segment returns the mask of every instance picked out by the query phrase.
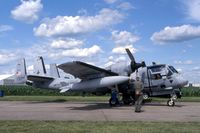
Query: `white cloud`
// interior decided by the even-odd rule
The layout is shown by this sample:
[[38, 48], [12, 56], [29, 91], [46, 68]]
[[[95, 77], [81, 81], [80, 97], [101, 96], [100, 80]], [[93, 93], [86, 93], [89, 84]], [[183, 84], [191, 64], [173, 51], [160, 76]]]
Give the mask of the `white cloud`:
[[118, 7], [118, 8], [126, 10], [132, 9], [135, 8], [131, 5], [132, 4], [128, 2], [125, 2], [121, 3]]
[[33, 73], [34, 67], [35, 66], [31, 65], [27, 67], [28, 74], [29, 73]]
[[117, 0], [104, 0], [106, 3], [111, 4], [115, 3]]
[[114, 42], [116, 46], [117, 47], [113, 48], [112, 53], [119, 54], [124, 54], [126, 53], [125, 48], [129, 48], [132, 53], [135, 53], [136, 51], [136, 50], [133, 46], [133, 44], [139, 40], [139, 37], [135, 35], [130, 32], [126, 31], [120, 31], [122, 32], [117, 31], [113, 31], [112, 34], [112, 39]]
[[120, 56], [118, 57], [114, 56], [116, 57], [111, 56], [108, 58], [108, 62], [102, 66], [104, 67], [102, 68], [108, 68], [113, 65], [119, 62], [121, 63], [127, 61], [127, 58], [124, 56]]
[[121, 21], [123, 19], [123, 15], [119, 12], [116, 10], [106, 9], [102, 9], [97, 15], [93, 16], [58, 16], [54, 18], [50, 19], [45, 19], [47, 20], [38, 26], [40, 27], [34, 28], [35, 35], [38, 36], [44, 36], [51, 37], [49, 36], [68, 35], [74, 35], [86, 33], [98, 30], [117, 23]]
[[193, 64], [193, 61], [191, 60], [182, 61], [180, 60], [177, 61], [176, 59], [174, 62], [174, 64], [179, 65], [189, 65]]
[[0, 65], [4, 65], [11, 62], [12, 61], [16, 59], [16, 55], [14, 53], [10, 53], [7, 51], [2, 51], [1, 49], [0, 54]]
[[181, 1], [185, 6], [185, 13], [189, 19], [197, 21], [200, 21], [200, 0], [181, 0]]
[[39, 16], [39, 12], [42, 10], [43, 6], [41, 2], [41, 0], [21, 0], [21, 5], [17, 6], [14, 10], [11, 11], [11, 14], [14, 19], [27, 23], [32, 23], [37, 20], [38, 20]]
[[139, 40], [139, 37], [135, 35], [130, 32], [126, 31], [119, 31], [121, 32], [117, 31], [113, 31], [112, 34], [112, 39], [117, 46], [131, 45]]
[[155, 43], [162, 44], [166, 43], [181, 42], [191, 40], [196, 38], [200, 38], [200, 26], [184, 25], [180, 26], [174, 27], [169, 27], [169, 26], [164, 28], [164, 29], [158, 32], [156, 32], [152, 35], [151, 40], [155, 42]]
[[131, 52], [133, 54], [137, 51], [132, 45], [128, 45], [126, 46], [120, 46], [113, 48], [112, 53], [117, 54], [126, 54], [126, 53], [125, 49], [128, 48]]
[[4, 32], [13, 30], [14, 28], [12, 26], [8, 25], [0, 25], [0, 32]]
[[92, 47], [88, 48], [76, 48], [68, 50], [64, 50], [61, 52], [56, 52], [49, 55], [51, 58], [55, 58], [70, 57], [90, 57], [98, 54], [102, 52], [102, 49], [97, 45], [93, 45]]
[[200, 67], [199, 66], [195, 66], [197, 67], [192, 68], [192, 71], [200, 71]]
[[77, 40], [72, 38], [68, 38], [64, 39], [60, 38], [59, 39], [53, 40], [50, 45], [52, 48], [66, 48], [67, 49], [81, 46], [81, 44], [82, 46], [84, 42], [80, 40]]
[[183, 70], [180, 68], [175, 69], [180, 73], [182, 73]]

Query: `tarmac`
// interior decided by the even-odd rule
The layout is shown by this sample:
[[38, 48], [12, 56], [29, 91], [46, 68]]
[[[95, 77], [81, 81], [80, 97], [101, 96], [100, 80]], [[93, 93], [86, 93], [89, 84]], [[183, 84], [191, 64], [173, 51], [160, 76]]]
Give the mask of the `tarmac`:
[[177, 105], [173, 107], [169, 107], [164, 103], [158, 103], [154, 102], [145, 104], [142, 108], [142, 113], [134, 113], [134, 106], [127, 106], [109, 107], [108, 103], [101, 102], [95, 103], [97, 102], [41, 102], [19, 101], [0, 101], [0, 120], [52, 120], [71, 121], [75, 121], [73, 120], [80, 121], [166, 121], [170, 122], [174, 121], [179, 122], [200, 122], [200, 103], [196, 102], [179, 102], [175, 104]]

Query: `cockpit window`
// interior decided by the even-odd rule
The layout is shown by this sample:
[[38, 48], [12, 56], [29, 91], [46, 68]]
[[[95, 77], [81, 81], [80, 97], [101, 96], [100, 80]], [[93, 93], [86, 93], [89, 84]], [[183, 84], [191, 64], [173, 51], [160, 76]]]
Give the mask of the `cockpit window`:
[[150, 67], [152, 68], [150, 68], [153, 73], [158, 72], [164, 71], [162, 70], [166, 67], [163, 65], [160, 66]]
[[173, 66], [169, 66], [170, 70], [174, 73], [178, 73], [178, 72]]

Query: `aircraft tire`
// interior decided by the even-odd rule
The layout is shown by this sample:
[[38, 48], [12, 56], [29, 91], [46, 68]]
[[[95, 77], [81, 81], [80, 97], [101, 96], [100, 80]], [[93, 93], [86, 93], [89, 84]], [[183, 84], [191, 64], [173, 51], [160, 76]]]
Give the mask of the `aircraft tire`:
[[112, 108], [112, 106], [115, 106], [120, 103], [119, 102], [118, 100], [114, 101], [113, 101], [111, 97], [109, 100], [109, 104]]
[[143, 94], [143, 99], [146, 100], [149, 98], [149, 95], [146, 93]]
[[172, 100], [168, 100], [167, 103], [168, 106], [173, 107], [175, 104], [176, 103]]

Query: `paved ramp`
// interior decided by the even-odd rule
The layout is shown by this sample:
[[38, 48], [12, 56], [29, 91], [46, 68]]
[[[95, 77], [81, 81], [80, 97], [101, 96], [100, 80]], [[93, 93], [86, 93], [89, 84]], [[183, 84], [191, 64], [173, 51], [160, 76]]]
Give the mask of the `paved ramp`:
[[103, 103], [81, 102], [83, 103], [75, 102], [76, 103], [70, 102], [34, 102], [4, 101], [0, 101], [0, 120], [68, 120], [101, 121], [182, 121], [180, 122], [196, 121], [200, 122], [200, 103], [185, 102], [179, 103], [174, 107], [170, 107], [166, 106], [166, 103], [149, 103], [142, 107], [143, 112], [139, 113], [134, 113], [134, 106], [130, 106], [112, 107], [114, 108], [109, 107], [107, 103]]

